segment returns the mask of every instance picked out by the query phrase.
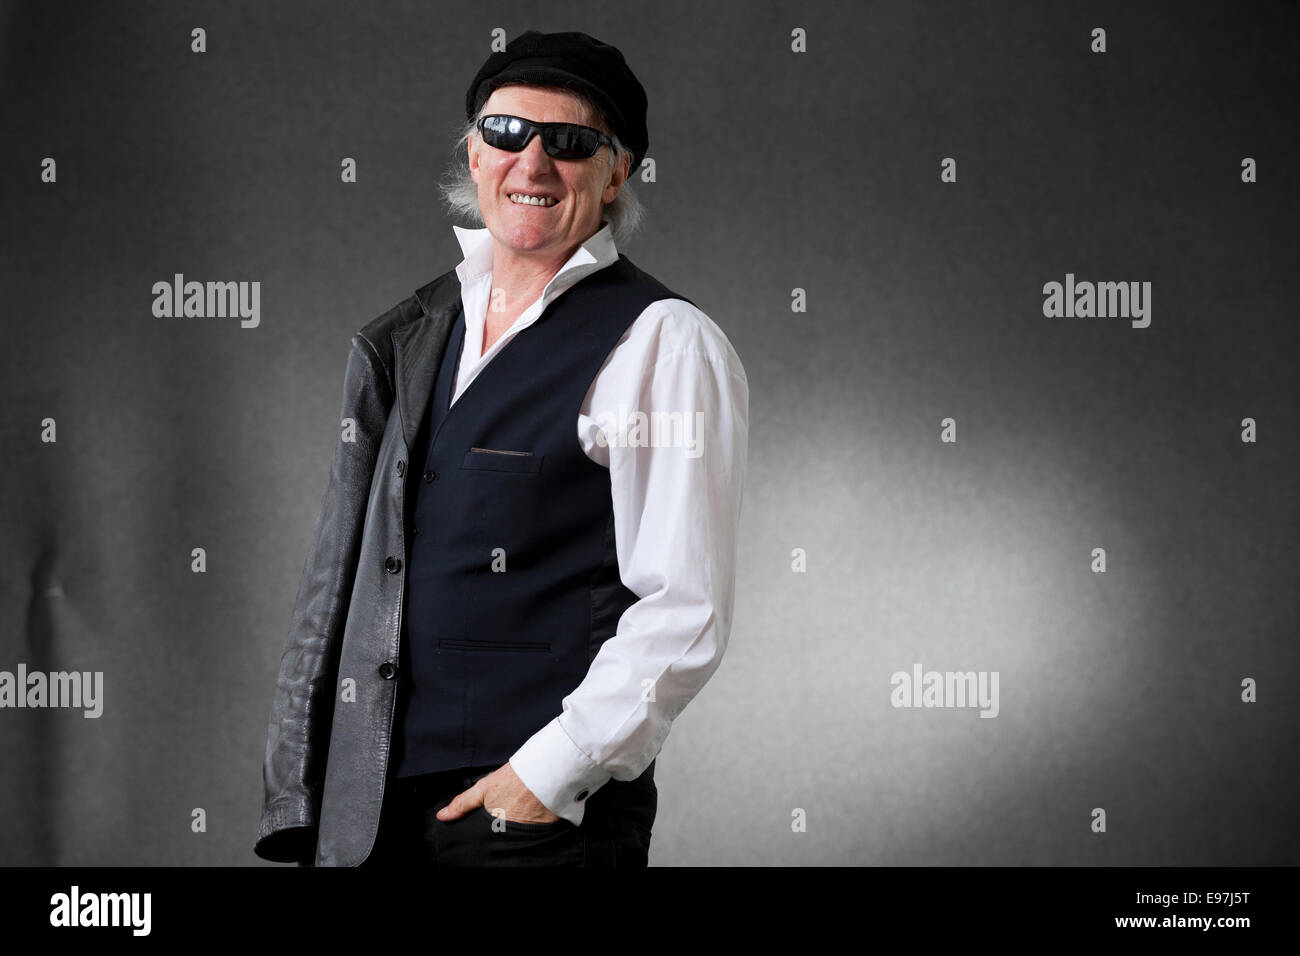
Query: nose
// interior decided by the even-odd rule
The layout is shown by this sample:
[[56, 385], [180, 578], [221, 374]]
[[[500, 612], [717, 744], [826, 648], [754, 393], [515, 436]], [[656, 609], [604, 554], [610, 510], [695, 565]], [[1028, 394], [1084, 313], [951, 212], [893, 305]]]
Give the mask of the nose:
[[524, 164], [529, 169], [545, 170], [552, 165], [552, 158], [545, 151], [540, 133], [536, 133], [522, 151], [517, 154], [517, 162]]

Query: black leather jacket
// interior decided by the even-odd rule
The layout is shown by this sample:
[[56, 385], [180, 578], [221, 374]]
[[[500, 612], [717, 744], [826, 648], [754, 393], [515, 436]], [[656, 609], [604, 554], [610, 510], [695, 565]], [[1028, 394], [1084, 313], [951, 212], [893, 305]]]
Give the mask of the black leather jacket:
[[[363, 328], [352, 339], [345, 379], [341, 434], [294, 609], [271, 712], [264, 764], [264, 803], [254, 851], [262, 859], [311, 865], [357, 865], [369, 855], [377, 832], [387, 773], [396, 700], [399, 636], [407, 554], [404, 481], [409, 456], [460, 302], [460, 282], [450, 270]], [[344, 681], [355, 681], [353, 700]]]

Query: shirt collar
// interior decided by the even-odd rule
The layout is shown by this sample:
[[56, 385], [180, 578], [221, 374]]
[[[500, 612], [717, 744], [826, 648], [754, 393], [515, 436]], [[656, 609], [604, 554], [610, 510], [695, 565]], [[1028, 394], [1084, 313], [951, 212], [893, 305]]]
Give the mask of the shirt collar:
[[[617, 260], [618, 254], [612, 234], [612, 228], [608, 220], [602, 220], [601, 228], [578, 247], [569, 259], [552, 278], [543, 293], [544, 299], [550, 296], [553, 286], [563, 277], [561, 284], [565, 287]], [[493, 241], [487, 228], [469, 229], [453, 225], [453, 231], [465, 258], [456, 267], [456, 272], [463, 286], [492, 271]]]

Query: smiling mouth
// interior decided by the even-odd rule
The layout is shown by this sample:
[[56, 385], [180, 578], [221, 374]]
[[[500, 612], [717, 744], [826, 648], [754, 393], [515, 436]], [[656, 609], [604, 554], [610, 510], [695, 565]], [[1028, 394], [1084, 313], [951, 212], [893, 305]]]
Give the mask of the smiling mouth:
[[559, 201], [552, 197], [539, 195], [533, 195], [522, 193], [512, 193], [507, 195], [513, 204], [534, 206], [541, 207], [550, 207], [556, 205]]

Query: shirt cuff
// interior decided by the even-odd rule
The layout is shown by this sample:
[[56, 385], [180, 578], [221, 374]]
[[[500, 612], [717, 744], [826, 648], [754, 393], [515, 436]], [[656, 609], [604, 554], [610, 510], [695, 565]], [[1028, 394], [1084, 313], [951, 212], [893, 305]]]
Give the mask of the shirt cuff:
[[581, 825], [587, 800], [613, 776], [591, 760], [572, 740], [560, 724], [558, 716], [532, 736], [508, 759], [511, 767], [524, 784], [547, 809], [577, 826]]

